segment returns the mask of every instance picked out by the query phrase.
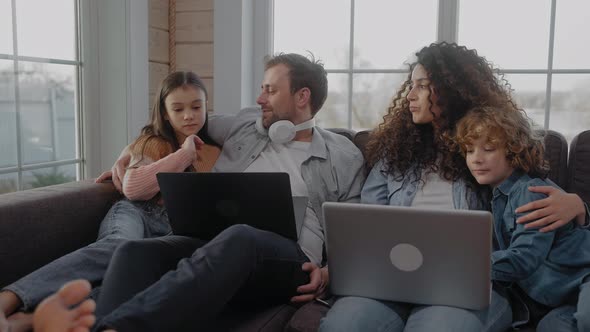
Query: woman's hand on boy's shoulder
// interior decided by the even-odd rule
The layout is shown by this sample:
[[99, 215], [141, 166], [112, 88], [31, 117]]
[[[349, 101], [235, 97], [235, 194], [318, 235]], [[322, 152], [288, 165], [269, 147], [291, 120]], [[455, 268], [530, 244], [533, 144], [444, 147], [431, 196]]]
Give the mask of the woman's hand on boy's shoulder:
[[547, 194], [546, 198], [530, 202], [517, 208], [515, 212], [518, 213], [531, 212], [517, 219], [517, 223], [522, 224], [526, 223], [525, 228], [540, 228], [540, 232], [547, 232], [555, 230], [565, 225], [573, 219], [583, 223], [586, 211], [584, 204], [578, 195], [566, 193], [558, 188], [550, 186], [533, 186], [528, 188], [531, 192]]

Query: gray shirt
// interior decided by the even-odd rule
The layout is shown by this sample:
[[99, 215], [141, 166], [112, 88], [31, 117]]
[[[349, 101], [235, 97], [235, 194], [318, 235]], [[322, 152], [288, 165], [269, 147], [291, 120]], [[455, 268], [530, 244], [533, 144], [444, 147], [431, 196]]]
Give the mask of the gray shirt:
[[[350, 140], [345, 137], [314, 126], [312, 139], [307, 158], [301, 166], [301, 174], [309, 193], [309, 201], [321, 224], [321, 235], [320, 239], [323, 243], [325, 224], [321, 207], [324, 201], [351, 202], [359, 202], [361, 189], [365, 179], [364, 160], [361, 152]], [[258, 132], [255, 127], [255, 122], [261, 115], [260, 109], [255, 107], [242, 109], [237, 115], [214, 115], [209, 118], [209, 125], [208, 132], [215, 141], [223, 146], [221, 153], [212, 171], [221, 172], [243, 172], [260, 154], [270, 141], [269, 137]], [[307, 245], [300, 243], [303, 248]]]

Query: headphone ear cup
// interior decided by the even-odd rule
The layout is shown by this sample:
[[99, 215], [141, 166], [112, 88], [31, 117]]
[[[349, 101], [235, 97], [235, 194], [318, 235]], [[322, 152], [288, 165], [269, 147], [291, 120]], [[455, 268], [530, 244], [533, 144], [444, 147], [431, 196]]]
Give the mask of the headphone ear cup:
[[255, 127], [258, 133], [265, 136], [268, 136], [268, 132], [264, 127], [262, 123], [262, 117], [261, 117], [259, 118], [258, 118], [255, 124]]
[[283, 144], [289, 142], [294, 138], [296, 134], [295, 125], [291, 121], [285, 120], [281, 120], [272, 124], [268, 130], [268, 134], [272, 141], [275, 143]]

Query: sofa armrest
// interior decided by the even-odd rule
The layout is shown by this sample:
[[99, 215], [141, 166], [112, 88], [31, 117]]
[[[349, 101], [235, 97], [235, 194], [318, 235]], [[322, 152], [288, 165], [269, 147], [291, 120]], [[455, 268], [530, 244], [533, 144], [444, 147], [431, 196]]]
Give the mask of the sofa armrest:
[[96, 184], [91, 180], [86, 180], [0, 195], [0, 287], [7, 285], [30, 272], [76, 249], [95, 241], [99, 225], [112, 203], [121, 197], [111, 183]]

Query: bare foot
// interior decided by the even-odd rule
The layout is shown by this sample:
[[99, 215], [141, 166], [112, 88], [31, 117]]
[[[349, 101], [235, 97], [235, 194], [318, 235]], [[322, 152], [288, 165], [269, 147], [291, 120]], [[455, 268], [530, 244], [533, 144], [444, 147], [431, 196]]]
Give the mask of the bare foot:
[[[76, 332], [80, 332], [89, 331], [95, 320], [94, 312], [96, 304], [92, 299], [84, 300], [89, 294], [91, 289], [90, 284], [84, 280], [76, 280], [67, 283], [57, 292], [40, 303], [34, 313], [33, 320], [33, 324], [35, 332], [63, 332], [67, 331]], [[70, 308], [75, 305], [76, 307]]]
[[24, 332], [32, 330], [32, 314], [27, 314], [22, 312], [18, 312], [11, 315], [7, 318], [9, 328], [8, 332]]
[[4, 314], [0, 312], [0, 332], [8, 332], [9, 330], [8, 322], [4, 316]]

